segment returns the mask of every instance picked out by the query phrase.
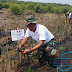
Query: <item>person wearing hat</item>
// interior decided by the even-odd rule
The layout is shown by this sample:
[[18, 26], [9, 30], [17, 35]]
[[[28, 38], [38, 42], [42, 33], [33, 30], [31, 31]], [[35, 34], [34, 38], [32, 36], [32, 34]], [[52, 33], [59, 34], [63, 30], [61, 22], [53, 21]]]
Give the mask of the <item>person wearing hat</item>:
[[71, 24], [72, 14], [71, 12], [66, 12], [68, 13], [64, 12], [64, 14], [66, 17], [66, 24], [68, 19], [69, 23], [70, 24]]
[[[27, 17], [26, 20], [27, 21], [25, 25], [27, 26], [27, 28], [26, 33], [24, 38], [21, 42], [19, 46], [19, 49], [25, 44], [27, 40], [30, 36], [35, 40], [36, 40], [37, 44], [37, 46], [36, 44], [33, 48], [25, 49], [24, 52], [21, 53], [25, 54], [30, 53], [36, 50], [38, 50], [38, 53], [37, 54], [40, 58], [42, 55], [43, 57], [43, 52], [47, 53], [50, 57], [50, 55], [56, 58], [59, 58], [60, 56], [58, 52], [55, 48], [55, 46], [56, 42], [52, 33], [43, 25], [37, 23], [37, 20], [35, 20], [34, 16], [30, 15], [32, 16]], [[41, 54], [42, 54], [41, 56], [39, 56]], [[40, 53], [40, 54], [39, 54], [39, 53]]]
[[69, 14], [69, 12], [65, 13], [67, 12], [64, 12], [64, 16], [66, 17], [66, 21], [67, 21]]
[[70, 24], [71, 24], [72, 14], [72, 13], [69, 13], [68, 19], [69, 23]]

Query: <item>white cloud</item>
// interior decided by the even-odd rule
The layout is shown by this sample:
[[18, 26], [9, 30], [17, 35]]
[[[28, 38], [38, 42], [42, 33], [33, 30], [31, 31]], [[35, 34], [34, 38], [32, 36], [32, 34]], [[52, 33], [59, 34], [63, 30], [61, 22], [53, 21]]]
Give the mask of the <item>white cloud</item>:
[[30, 1], [37, 2], [50, 3], [56, 3], [67, 4], [72, 5], [72, 0], [19, 0], [22, 1]]

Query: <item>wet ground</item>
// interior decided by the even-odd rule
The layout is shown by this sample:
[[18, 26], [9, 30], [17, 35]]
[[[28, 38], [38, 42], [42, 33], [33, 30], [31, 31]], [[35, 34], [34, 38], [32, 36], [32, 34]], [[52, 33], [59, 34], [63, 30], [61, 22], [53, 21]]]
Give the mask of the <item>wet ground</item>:
[[[47, 27], [55, 36], [59, 43], [58, 42], [56, 47], [59, 51], [60, 55], [64, 54], [66, 52], [71, 51], [72, 51], [72, 35], [71, 35], [67, 37], [68, 32], [67, 31], [68, 27], [67, 29], [68, 26], [65, 24], [65, 20], [64, 17], [62, 16], [63, 18], [59, 18], [59, 16], [53, 16], [55, 17], [47, 15], [40, 14], [35, 16], [38, 18], [38, 22], [44, 24], [46, 27], [47, 25]], [[15, 16], [11, 14], [10, 15], [7, 11], [7, 9], [2, 9], [4, 10], [0, 10], [0, 41], [1, 39], [0, 43], [0, 47], [2, 50], [2, 55], [5, 55], [7, 58], [6, 50], [7, 52], [6, 46], [7, 42], [6, 41], [6, 36], [5, 38], [6, 34], [5, 31], [8, 30], [9, 32], [13, 29], [18, 27], [25, 28], [23, 24], [25, 23], [25, 16]], [[32, 56], [30, 59], [31, 62], [27, 63], [26, 63], [23, 65], [19, 65], [17, 69], [16, 67], [13, 72], [28, 72], [28, 68], [31, 67], [31, 70], [35, 72], [38, 72], [36, 71], [41, 72], [62, 72], [59, 70], [57, 71], [57, 68], [54, 68], [48, 65], [47, 62], [41, 66], [39, 65], [38, 61], [34, 56], [33, 58], [33, 62], [32, 60]], [[13, 51], [11, 50], [17, 47], [17, 42], [13, 42], [10, 40], [9, 42], [8, 40], [9, 50], [10, 52], [8, 53], [10, 53]], [[72, 53], [70, 53], [63, 56], [63, 58], [72, 58]], [[69, 70], [65, 72], [72, 72], [72, 69]], [[58, 30], [57, 28], [59, 28], [57, 27], [62, 28]], [[60, 40], [62, 40], [64, 41], [60, 42]], [[66, 39], [64, 40], [62, 39]], [[16, 56], [15, 58], [17, 58]], [[65, 68], [67, 68], [66, 66]], [[1, 32], [2, 31], [4, 32]]]
[[[27, 61], [23, 60], [22, 59], [22, 64], [21, 64], [17, 66], [19, 67], [15, 68], [15, 72], [17, 71], [18, 72], [28, 72], [28, 70], [30, 67], [32, 71], [35, 72], [49, 72], [47, 71], [52, 72], [57, 72], [57, 68], [55, 67], [50, 66], [46, 60], [43, 65], [43, 62], [41, 66], [40, 65], [37, 59], [35, 58], [37, 57], [32, 56], [34, 57], [30, 57], [28, 62], [28, 59]], [[63, 41], [58, 43], [57, 42], [56, 49], [59, 50], [59, 53], [61, 57], [63, 54], [67, 52], [72, 51], [72, 36], [71, 36], [67, 38]], [[6, 49], [6, 45], [4, 45], [1, 47], [2, 51], [2, 55], [5, 55], [7, 58]], [[17, 43], [15, 42], [10, 41], [9, 44], [11, 47], [9, 48], [13, 47], [12, 48], [14, 47], [15, 49], [17, 47]], [[62, 57], [60, 58], [72, 58], [72, 53], [67, 53], [69, 54], [66, 54]], [[70, 68], [70, 66], [62, 66], [62, 68], [60, 69], [64, 70]], [[65, 72], [72, 72], [72, 68], [69, 70]], [[17, 56], [15, 56], [15, 60], [17, 60]], [[59, 70], [58, 70], [58, 72], [63, 72]], [[8, 49], [10, 50], [12, 49]], [[71, 65], [72, 65], [72, 64], [71, 63]]]
[[[46, 62], [40, 66], [36, 58], [34, 58], [34, 60], [30, 62], [29, 64], [26, 65], [26, 64], [22, 66], [20, 64], [19, 69], [17, 69], [18, 72], [27, 72], [29, 68], [30, 67], [33, 72], [62, 72], [62, 71], [59, 70], [56, 67], [53, 67], [51, 66]], [[60, 56], [62, 56], [61, 58], [71, 58], [72, 59], [72, 52], [71, 53], [66, 54], [64, 56], [62, 56], [65, 53], [70, 51], [72, 51], [72, 37], [70, 36], [70, 37], [65, 39], [65, 40], [59, 43], [57, 43], [57, 46], [56, 47], [59, 50]], [[72, 72], [72, 68], [68, 70], [65, 69], [67, 69], [70, 68], [72, 66], [72, 63], [70, 62], [71, 64], [70, 64], [71, 66], [59, 66], [60, 69], [62, 69], [62, 70], [66, 70], [65, 72]], [[69, 63], [68, 61], [66, 65], [69, 65], [68, 63]], [[60, 48], [63, 48], [60, 50]], [[65, 62], [66, 63], [66, 62]], [[19, 71], [18, 70], [19, 70]], [[64, 71], [63, 72], [64, 72]]]

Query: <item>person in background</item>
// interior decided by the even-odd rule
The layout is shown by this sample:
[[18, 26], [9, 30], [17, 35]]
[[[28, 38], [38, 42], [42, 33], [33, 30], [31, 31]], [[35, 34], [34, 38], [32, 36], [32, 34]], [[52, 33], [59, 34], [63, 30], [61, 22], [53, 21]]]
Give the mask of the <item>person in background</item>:
[[72, 13], [69, 13], [68, 18], [69, 24], [71, 24], [72, 14]]
[[64, 14], [66, 17], [66, 24], [68, 19], [69, 24], [71, 24], [72, 14], [71, 12], [66, 12], [68, 13], [64, 12]]
[[65, 18], [66, 16], [66, 21], [67, 21], [69, 13], [68, 11], [68, 13], [64, 12]]

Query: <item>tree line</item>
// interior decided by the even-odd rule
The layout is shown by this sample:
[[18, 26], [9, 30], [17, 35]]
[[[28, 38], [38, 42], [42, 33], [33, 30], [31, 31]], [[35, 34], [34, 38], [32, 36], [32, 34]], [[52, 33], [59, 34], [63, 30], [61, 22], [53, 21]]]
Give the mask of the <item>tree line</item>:
[[16, 15], [18, 15], [24, 13], [24, 11], [29, 10], [30, 10], [37, 13], [45, 13], [49, 12], [50, 13], [54, 13], [61, 14], [65, 12], [72, 12], [72, 6], [66, 4], [62, 4], [50, 3], [45, 3], [31, 2], [27, 2], [14, 0], [0, 0], [0, 9], [5, 8], [9, 8], [12, 13]]

